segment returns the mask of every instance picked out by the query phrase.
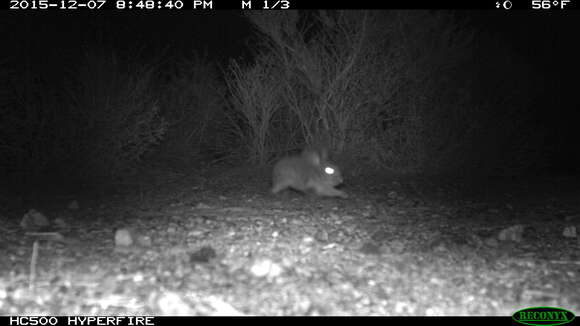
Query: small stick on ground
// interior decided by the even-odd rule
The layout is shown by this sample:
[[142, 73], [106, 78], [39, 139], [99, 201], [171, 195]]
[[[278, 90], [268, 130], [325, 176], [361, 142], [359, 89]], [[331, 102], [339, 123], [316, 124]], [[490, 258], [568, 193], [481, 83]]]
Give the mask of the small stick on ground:
[[34, 290], [35, 279], [36, 275], [36, 267], [38, 255], [38, 242], [36, 239], [33, 244], [33, 248], [32, 253], [30, 265], [29, 284], [29, 290], [32, 291]]

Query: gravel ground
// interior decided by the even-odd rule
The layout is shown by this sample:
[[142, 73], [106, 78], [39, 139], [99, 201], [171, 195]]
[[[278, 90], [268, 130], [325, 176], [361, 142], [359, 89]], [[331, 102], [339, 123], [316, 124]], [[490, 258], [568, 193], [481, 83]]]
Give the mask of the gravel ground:
[[479, 183], [444, 182], [427, 178], [355, 178], [343, 188], [350, 195], [350, 199], [325, 199], [288, 191], [275, 196], [268, 193], [268, 176], [256, 177], [248, 171], [233, 171], [204, 178], [165, 173], [148, 176], [146, 182], [125, 185], [123, 190], [93, 194], [38, 195], [29, 201], [5, 194], [0, 201], [0, 314], [197, 315], [510, 315], [521, 308], [533, 306], [554, 306], [580, 313], [580, 241], [576, 232], [580, 232], [580, 183], [571, 178], [557, 178]]

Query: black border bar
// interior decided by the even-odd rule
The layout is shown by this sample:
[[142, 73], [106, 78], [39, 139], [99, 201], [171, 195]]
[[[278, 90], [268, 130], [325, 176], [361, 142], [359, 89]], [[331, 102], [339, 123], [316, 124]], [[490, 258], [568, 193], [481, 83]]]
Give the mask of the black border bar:
[[[352, 323], [364, 322], [365, 324], [386, 325], [405, 325], [417, 322], [423, 325], [471, 325], [522, 326], [509, 317], [386, 317], [262, 317], [146, 317], [113, 316], [113, 317], [102, 316], [97, 320], [89, 321], [88, 316], [35, 316], [31, 317], [4, 316], [0, 318], [0, 326], [42, 326], [46, 325], [55, 326], [146, 326], [195, 325], [199, 326], [225, 322], [231, 325], [237, 325], [247, 323], [254, 326], [265, 325], [271, 326], [272, 323], [289, 322], [293, 324], [330, 322], [335, 323], [343, 322]], [[36, 324], [29, 318], [45, 318], [42, 320], [35, 319]], [[575, 319], [570, 325], [578, 324]], [[137, 323], [135, 318], [140, 318], [141, 322]]]
[[297, 9], [307, 10], [322, 9], [429, 9], [437, 10], [441, 9], [464, 10], [491, 10], [508, 12], [512, 10], [530, 10], [540, 12], [568, 11], [579, 7], [580, 0], [441, 0], [2, 0], [2, 9], [15, 12], [65, 11], [90, 11], [113, 10], [121, 12], [188, 11], [237, 10], [274, 10]]

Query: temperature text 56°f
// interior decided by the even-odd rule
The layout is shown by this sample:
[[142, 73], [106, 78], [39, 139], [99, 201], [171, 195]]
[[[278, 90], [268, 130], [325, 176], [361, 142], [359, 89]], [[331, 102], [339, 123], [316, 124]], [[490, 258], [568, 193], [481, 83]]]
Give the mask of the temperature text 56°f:
[[532, 9], [565, 9], [568, 4], [571, 3], [571, 0], [532, 0]]

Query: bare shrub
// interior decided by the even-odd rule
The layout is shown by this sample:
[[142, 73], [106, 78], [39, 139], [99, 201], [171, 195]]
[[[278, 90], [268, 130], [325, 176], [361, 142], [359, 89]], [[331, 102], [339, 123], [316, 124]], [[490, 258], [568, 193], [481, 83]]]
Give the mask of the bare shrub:
[[[284, 152], [287, 144], [320, 145], [340, 154], [347, 161], [345, 166], [360, 166], [362, 161], [377, 168], [408, 172], [440, 173], [459, 170], [488, 172], [514, 158], [510, 154], [534, 153], [532, 144], [541, 137], [515, 137], [505, 130], [527, 130], [531, 125], [515, 117], [530, 103], [525, 95], [531, 86], [523, 81], [511, 86], [497, 82], [505, 75], [526, 79], [528, 68], [517, 63], [518, 59], [510, 56], [509, 50], [498, 51], [499, 55], [481, 58], [481, 53], [488, 53], [493, 44], [483, 40], [483, 47], [475, 47], [474, 36], [475, 31], [451, 12], [403, 11], [380, 12], [352, 11], [323, 11], [301, 14], [296, 11], [270, 13], [253, 12], [246, 15], [262, 38], [256, 47], [256, 63], [237, 70], [237, 75], [246, 77], [245, 85], [255, 83], [254, 94], [232, 103], [237, 112], [245, 112], [245, 124], [238, 124], [247, 144], [257, 141], [253, 137], [271, 140], [274, 133], [295, 138], [291, 140], [278, 138], [269, 147]], [[276, 86], [281, 85], [279, 110], [265, 114], [251, 101], [271, 91], [272, 82], [263, 74], [275, 74]], [[259, 128], [248, 126], [251, 114], [262, 117]], [[230, 91], [241, 84], [239, 79], [229, 83]], [[259, 78], [248, 72], [258, 69], [262, 71]], [[482, 87], [492, 90], [488, 95], [481, 92]], [[285, 124], [272, 117], [284, 117]], [[259, 133], [247, 131], [260, 129]]]
[[275, 66], [271, 55], [258, 56], [256, 63], [250, 67], [243, 68], [236, 62], [232, 62], [226, 79], [231, 95], [231, 113], [227, 116], [230, 120], [229, 126], [232, 133], [236, 135], [247, 152], [248, 158], [252, 163], [264, 164], [268, 159], [272, 145], [270, 135], [271, 128], [276, 112], [280, 109], [282, 96], [282, 87], [279, 69]]
[[262, 34], [267, 36], [263, 43], [265, 51], [274, 57], [283, 75], [283, 92], [284, 108], [292, 113], [298, 126], [303, 143], [309, 145], [318, 144], [339, 150], [343, 149], [351, 122], [357, 112], [354, 94], [361, 91], [358, 81], [362, 76], [359, 63], [362, 55], [362, 48], [367, 20], [367, 12], [343, 12], [331, 17], [322, 12], [314, 26], [301, 21], [297, 12], [273, 14], [253, 13], [247, 16]]
[[[453, 34], [454, 25], [450, 23], [448, 18], [441, 15], [355, 11], [321, 11], [306, 18], [298, 16], [298, 12], [270, 13], [252, 13], [247, 16], [260, 33], [264, 36], [258, 56], [272, 56], [283, 77], [283, 109], [289, 111], [297, 126], [289, 127], [289, 131], [299, 130], [299, 134], [287, 132], [302, 139], [295, 143], [320, 144], [337, 152], [351, 152], [350, 157], [357, 161], [362, 155], [378, 165], [396, 168], [416, 168], [420, 166], [422, 151], [425, 107], [430, 97], [437, 93], [437, 78], [463, 54], [469, 41], [468, 37], [460, 38]], [[415, 23], [425, 29], [413, 28]]]

